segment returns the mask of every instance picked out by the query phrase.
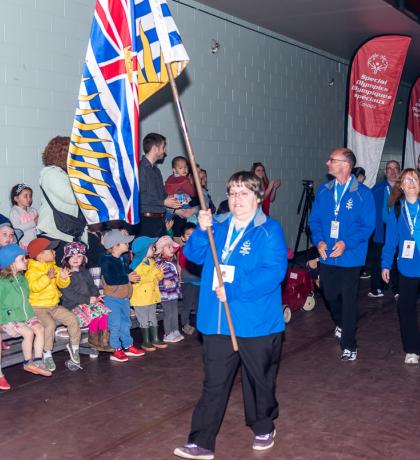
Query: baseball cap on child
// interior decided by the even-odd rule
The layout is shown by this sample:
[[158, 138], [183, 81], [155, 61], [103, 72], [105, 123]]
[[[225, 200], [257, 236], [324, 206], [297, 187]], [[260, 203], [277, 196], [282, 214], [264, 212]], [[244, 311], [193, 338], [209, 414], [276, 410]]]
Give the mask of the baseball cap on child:
[[169, 235], [164, 235], [157, 240], [156, 245], [156, 251], [159, 255], [160, 254], [165, 246], [169, 245], [173, 247], [174, 251], [175, 251], [181, 246], [173, 240]]
[[23, 249], [17, 244], [11, 244], [0, 248], [0, 269], [4, 269], [11, 265], [18, 256], [27, 254], [27, 251]]
[[48, 240], [50, 239], [40, 237], [35, 239], [30, 242], [27, 248], [29, 256], [33, 259], [35, 259], [39, 254], [41, 252], [44, 250], [50, 249], [54, 249], [61, 243], [57, 240]]
[[105, 234], [103, 238], [103, 246], [107, 249], [109, 249], [118, 244], [125, 243], [129, 243], [133, 241], [134, 237], [134, 236], [130, 235], [126, 235], [121, 232], [121, 231], [117, 229], [113, 229]]
[[159, 238], [153, 238], [145, 236], [137, 237], [133, 242], [132, 247], [132, 251], [134, 255], [133, 259], [130, 266], [133, 270], [142, 262], [145, 257], [150, 246], [154, 244]]
[[86, 256], [86, 245], [80, 242], [69, 242], [71, 243], [67, 243], [64, 247], [64, 254], [63, 259], [73, 257], [71, 256], [77, 255], [81, 255]]

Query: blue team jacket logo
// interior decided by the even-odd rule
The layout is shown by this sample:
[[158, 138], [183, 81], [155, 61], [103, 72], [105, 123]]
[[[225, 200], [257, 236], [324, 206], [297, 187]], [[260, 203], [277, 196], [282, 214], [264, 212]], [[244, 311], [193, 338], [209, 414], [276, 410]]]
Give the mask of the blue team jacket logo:
[[351, 198], [349, 198], [346, 204], [346, 208], [349, 210], [351, 210], [353, 207], [353, 199]]
[[249, 254], [251, 250], [251, 242], [248, 240], [242, 244], [242, 245], [239, 252], [240, 252], [240, 254], [244, 256]]

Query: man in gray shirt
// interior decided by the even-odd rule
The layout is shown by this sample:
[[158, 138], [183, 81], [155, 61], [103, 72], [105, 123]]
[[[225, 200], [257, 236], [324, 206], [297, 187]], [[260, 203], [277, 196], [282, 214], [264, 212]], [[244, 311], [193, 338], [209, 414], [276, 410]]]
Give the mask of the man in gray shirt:
[[139, 170], [140, 198], [140, 223], [135, 226], [135, 230], [136, 236], [140, 236], [159, 237], [166, 234], [165, 217], [165, 208], [179, 209], [183, 205], [173, 196], [168, 196], [165, 190], [162, 175], [156, 163], [163, 160], [166, 155], [166, 138], [160, 134], [154, 133], [148, 133], [143, 140], [143, 149], [145, 154], [141, 160]]

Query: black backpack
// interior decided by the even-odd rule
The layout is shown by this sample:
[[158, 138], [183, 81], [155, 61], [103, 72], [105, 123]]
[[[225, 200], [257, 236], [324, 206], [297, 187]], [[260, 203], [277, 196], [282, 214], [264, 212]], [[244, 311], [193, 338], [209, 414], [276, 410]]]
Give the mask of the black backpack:
[[83, 234], [86, 226], [86, 220], [79, 206], [78, 211], [78, 216], [76, 217], [63, 212], [54, 207], [51, 201], [45, 192], [42, 187], [40, 187], [43, 194], [47, 202], [52, 210], [55, 224], [58, 230], [63, 233], [72, 236], [74, 240], [79, 240]]

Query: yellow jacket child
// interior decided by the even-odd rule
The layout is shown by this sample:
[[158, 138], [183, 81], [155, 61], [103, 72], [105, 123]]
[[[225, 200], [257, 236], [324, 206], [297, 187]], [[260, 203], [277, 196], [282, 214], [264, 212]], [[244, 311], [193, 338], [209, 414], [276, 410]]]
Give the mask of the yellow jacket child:
[[159, 287], [159, 282], [163, 277], [163, 272], [158, 269], [154, 260], [152, 259], [147, 259], [138, 265], [134, 270], [140, 277], [140, 281], [133, 285], [133, 293], [130, 302], [132, 306], [145, 306], [158, 303], [161, 301], [161, 297]]
[[158, 239], [145, 236], [141, 236], [133, 241], [132, 250], [134, 256], [130, 266], [140, 277], [140, 281], [133, 285], [133, 293], [131, 297], [130, 302], [133, 307], [140, 326], [142, 338], [142, 343], [141, 348], [147, 352], [165, 348], [168, 345], [160, 341], [158, 337], [158, 326], [156, 312], [156, 305], [161, 299], [159, 287], [159, 281], [163, 279], [163, 272], [152, 258], [154, 253], [154, 244]]
[[61, 294], [58, 288], [67, 288], [71, 282], [68, 268], [59, 268], [55, 263], [55, 248], [59, 245], [59, 241], [53, 241], [40, 237], [30, 242], [27, 248], [30, 258], [26, 275], [29, 287], [29, 301], [32, 306], [37, 317], [44, 327], [44, 362], [48, 371], [54, 371], [56, 366], [52, 357], [52, 353], [54, 342], [54, 335], [57, 321], [67, 327], [70, 343], [66, 345], [70, 355], [69, 367], [73, 370], [80, 368], [79, 346], [81, 333], [78, 320], [74, 313], [59, 305]]
[[[58, 305], [61, 295], [59, 288], [67, 288], [70, 284], [70, 277], [63, 279], [60, 274], [61, 270], [54, 262], [42, 262], [30, 259], [28, 265], [28, 269], [25, 275], [28, 281], [30, 291], [29, 300], [31, 305], [38, 307], [52, 308]], [[49, 277], [50, 270], [54, 270], [55, 275], [54, 279]]]

